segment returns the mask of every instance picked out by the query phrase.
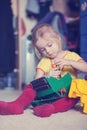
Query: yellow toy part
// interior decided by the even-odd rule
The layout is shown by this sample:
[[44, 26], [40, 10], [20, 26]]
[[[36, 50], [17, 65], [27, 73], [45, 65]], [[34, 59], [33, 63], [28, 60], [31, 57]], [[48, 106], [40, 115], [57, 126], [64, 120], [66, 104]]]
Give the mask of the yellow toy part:
[[82, 107], [83, 105], [83, 112], [86, 113], [87, 113], [87, 80], [81, 79], [73, 79], [72, 81], [68, 95], [69, 98], [75, 98], [80, 97], [80, 103]]

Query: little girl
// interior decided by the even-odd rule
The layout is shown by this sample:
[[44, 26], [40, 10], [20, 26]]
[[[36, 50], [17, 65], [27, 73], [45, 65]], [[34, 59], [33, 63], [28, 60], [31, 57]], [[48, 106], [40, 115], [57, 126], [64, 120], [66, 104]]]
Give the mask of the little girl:
[[[34, 29], [32, 35], [32, 39], [33, 45], [35, 49], [42, 57], [39, 63], [36, 68], [36, 74], [35, 79], [37, 79], [43, 77], [48, 77], [52, 76], [56, 78], [64, 76], [67, 72], [71, 74], [72, 78], [75, 79], [78, 71], [87, 72], [87, 64], [79, 55], [74, 52], [71, 52], [67, 50], [63, 50], [62, 47], [62, 39], [60, 34], [55, 31], [53, 27], [47, 24], [41, 24]], [[34, 100], [37, 94], [33, 88], [32, 89], [31, 85], [27, 85], [24, 90], [23, 92], [15, 101], [9, 102], [0, 101], [0, 114], [4, 115], [17, 114], [22, 114], [24, 111]], [[70, 109], [75, 106], [75, 105], [78, 101], [78, 98], [70, 98], [67, 96], [65, 97], [60, 99], [50, 104], [46, 104], [39, 106], [34, 107], [33, 112], [34, 110], [34, 114], [40, 117], [47, 117], [54, 113], [60, 112], [64, 112]]]

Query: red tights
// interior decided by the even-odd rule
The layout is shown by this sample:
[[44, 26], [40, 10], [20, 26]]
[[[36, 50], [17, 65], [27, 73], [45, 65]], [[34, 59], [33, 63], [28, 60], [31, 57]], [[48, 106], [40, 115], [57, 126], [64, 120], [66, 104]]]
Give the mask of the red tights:
[[[7, 115], [18, 114], [22, 114], [26, 108], [27, 107], [31, 104], [34, 99], [35, 99], [36, 95], [35, 91], [32, 89], [30, 85], [27, 85], [22, 94], [14, 101], [10, 102], [0, 101], [0, 114], [3, 115]], [[38, 106], [33, 109], [34, 110], [34, 114], [40, 117], [47, 117], [54, 113], [60, 112], [64, 112], [70, 109], [75, 106], [75, 105], [78, 101], [78, 99], [71, 99], [67, 97], [65, 97], [61, 99], [56, 101], [52, 104], [45, 104], [41, 106]]]

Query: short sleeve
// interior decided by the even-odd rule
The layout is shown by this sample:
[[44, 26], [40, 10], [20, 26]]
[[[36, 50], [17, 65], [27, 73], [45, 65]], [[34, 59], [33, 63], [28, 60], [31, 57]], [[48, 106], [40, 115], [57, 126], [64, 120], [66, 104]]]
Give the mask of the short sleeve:
[[67, 59], [77, 61], [83, 60], [84, 59], [77, 54], [78, 53], [68, 51], [68, 52], [65, 57], [65, 59]]
[[38, 64], [36, 69], [40, 69], [45, 73], [49, 72], [52, 67], [51, 62], [51, 60], [47, 58], [43, 58], [39, 63], [40, 64]]

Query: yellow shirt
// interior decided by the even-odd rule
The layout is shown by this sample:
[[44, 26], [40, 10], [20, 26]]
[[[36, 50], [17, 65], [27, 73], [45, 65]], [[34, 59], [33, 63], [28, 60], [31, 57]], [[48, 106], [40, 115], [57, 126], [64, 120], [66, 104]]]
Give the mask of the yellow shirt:
[[[41, 69], [45, 74], [49, 72], [53, 67], [53, 65], [51, 59], [47, 58], [43, 58], [39, 63], [37, 66], [37, 69]], [[78, 61], [82, 59], [79, 55], [74, 52], [66, 51], [65, 54], [64, 58], [63, 56], [64, 59], [77, 61], [80, 62]], [[61, 76], [63, 76], [68, 72], [71, 74], [72, 78], [76, 78], [77, 74], [76, 70], [71, 66], [64, 66], [62, 70], [62, 72]]]

